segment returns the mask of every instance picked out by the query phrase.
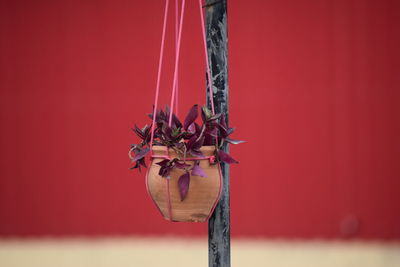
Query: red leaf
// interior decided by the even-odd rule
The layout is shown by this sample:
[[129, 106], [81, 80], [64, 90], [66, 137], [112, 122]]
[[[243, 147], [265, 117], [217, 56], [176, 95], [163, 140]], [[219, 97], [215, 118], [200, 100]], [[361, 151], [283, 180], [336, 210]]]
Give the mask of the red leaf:
[[195, 165], [192, 170], [191, 175], [195, 176], [206, 177], [207, 177], [207, 175], [204, 171], [199, 165]]
[[228, 128], [226, 123], [225, 116], [222, 112], [220, 119], [220, 125], [226, 129]]
[[221, 150], [219, 150], [218, 153], [220, 159], [224, 162], [229, 164], [236, 163], [240, 163], [234, 159], [228, 154]]
[[187, 149], [187, 150], [191, 150], [193, 145], [194, 145], [197, 139], [197, 136], [192, 136], [189, 141], [188, 141], [186, 145]]
[[166, 167], [170, 161], [171, 160], [165, 159], [157, 163], [156, 164], [162, 167]]
[[190, 125], [197, 119], [198, 115], [198, 106], [196, 103], [190, 110], [185, 119], [184, 124], [184, 129], [187, 130]]
[[133, 157], [132, 161], [136, 161], [139, 160], [144, 157], [150, 152], [150, 148], [146, 148], [142, 150]]
[[190, 124], [190, 125], [187, 130], [188, 130], [188, 132], [193, 134], [196, 133], [196, 128], [195, 123], [194, 123]]
[[225, 141], [231, 144], [238, 144], [243, 143], [246, 141], [237, 140], [229, 138], [226, 138]]
[[203, 145], [205, 137], [203, 136], [198, 140], [197, 140], [192, 144], [191, 149], [192, 150], [196, 150], [200, 149]]
[[187, 172], [181, 176], [180, 177], [178, 181], [179, 190], [181, 199], [182, 202], [186, 197], [189, 189], [190, 178], [190, 174]]
[[182, 126], [181, 122], [179, 120], [175, 114], [173, 112], [172, 117], [172, 122], [175, 126], [177, 128], [181, 128]]
[[190, 167], [190, 165], [185, 163], [182, 163], [177, 161], [176, 163], [175, 161], [175, 167], [179, 169], [184, 169], [188, 167]]

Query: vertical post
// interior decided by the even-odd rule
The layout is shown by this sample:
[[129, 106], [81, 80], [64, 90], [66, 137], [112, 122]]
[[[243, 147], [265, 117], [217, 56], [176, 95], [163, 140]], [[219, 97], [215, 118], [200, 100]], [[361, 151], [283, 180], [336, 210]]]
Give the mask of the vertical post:
[[[205, 10], [206, 16], [206, 34], [208, 55], [210, 64], [213, 90], [213, 99], [216, 113], [224, 113], [228, 124], [229, 115], [228, 110], [228, 47], [227, 24], [227, 0], [206, 0]], [[229, 165], [221, 162], [223, 181], [223, 187], [220, 201], [216, 207], [213, 214], [209, 220], [208, 229], [208, 235], [209, 267], [230, 267], [230, 188]], [[228, 153], [228, 146], [227, 144], [222, 149]], [[208, 106], [210, 106], [209, 99], [207, 95]]]

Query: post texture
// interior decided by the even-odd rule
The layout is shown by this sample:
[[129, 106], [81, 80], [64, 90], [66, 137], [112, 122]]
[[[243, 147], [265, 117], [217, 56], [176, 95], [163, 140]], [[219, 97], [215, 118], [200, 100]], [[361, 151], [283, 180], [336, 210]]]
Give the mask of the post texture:
[[[208, 54], [210, 64], [212, 80], [213, 97], [216, 113], [224, 113], [228, 124], [229, 115], [228, 110], [228, 47], [227, 24], [227, 0], [207, 0], [205, 5], [206, 21], [206, 34]], [[230, 267], [230, 188], [229, 165], [221, 162], [223, 178], [223, 186], [221, 198], [215, 209], [213, 214], [209, 220], [208, 228], [209, 232], [209, 267]], [[223, 148], [224, 151], [229, 152], [227, 143]]]

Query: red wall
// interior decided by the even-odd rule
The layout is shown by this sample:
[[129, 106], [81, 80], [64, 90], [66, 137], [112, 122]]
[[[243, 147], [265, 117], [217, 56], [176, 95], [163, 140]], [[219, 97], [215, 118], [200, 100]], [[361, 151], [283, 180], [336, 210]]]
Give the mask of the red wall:
[[[346, 0], [250, 1], [229, 0], [229, 55], [231, 124], [237, 127], [236, 137], [249, 142], [231, 149], [241, 163], [232, 167], [232, 232], [234, 236], [298, 237], [340, 238], [351, 232], [358, 238], [400, 239], [400, 143], [399, 138], [400, 90], [399, 67], [399, 1]], [[137, 140], [129, 129], [135, 124], [149, 123], [144, 114], [150, 112], [153, 101], [164, 1], [0, 1], [0, 236], [148, 234], [206, 235], [208, 224], [171, 223], [163, 220], [146, 193], [143, 174], [129, 170], [128, 147]], [[196, 1], [188, 1], [187, 13], [185, 17], [180, 84], [181, 109], [186, 111], [192, 103], [204, 103], [204, 64], [202, 56], [199, 20]], [[162, 83], [162, 102], [166, 104], [170, 93], [173, 52], [173, 28], [170, 20], [166, 66]]]

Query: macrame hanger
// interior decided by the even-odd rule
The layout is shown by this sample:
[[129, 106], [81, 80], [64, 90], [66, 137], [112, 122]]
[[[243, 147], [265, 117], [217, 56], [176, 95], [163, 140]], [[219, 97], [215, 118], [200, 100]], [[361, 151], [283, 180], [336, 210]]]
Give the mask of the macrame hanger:
[[175, 97], [177, 86], [178, 71], [180, 54], [180, 49], [182, 33], [183, 20], [184, 16], [185, 0], [182, 0], [181, 13], [179, 25], [179, 30], [177, 38], [176, 47], [175, 65], [174, 70], [173, 82], [171, 100], [170, 106], [169, 123], [170, 128], [172, 124], [172, 116], [174, 108], [175, 101]]
[[[177, 47], [178, 40], [179, 22], [179, 5], [178, 0], [175, 0], [175, 55], [176, 57], [178, 52]], [[176, 71], [178, 72], [177, 75], [178, 78], [176, 82], [176, 88], [175, 99], [176, 103], [175, 108], [175, 115], [179, 117], [179, 75], [179, 69]]]
[[[172, 122], [172, 115], [175, 109], [176, 114], [178, 114], [178, 94], [179, 90], [178, 85], [178, 73], [181, 43], [183, 22], [185, 7], [185, 0], [182, 0], [180, 16], [180, 20], [178, 22], [179, 13], [178, 0], [175, 0], [175, 60], [173, 82], [171, 98], [169, 119], [168, 123], [171, 128]], [[160, 53], [157, 77], [156, 90], [155, 96], [151, 129], [151, 137], [150, 141], [151, 153], [151, 157], [156, 157], [153, 153], [152, 146], [154, 139], [154, 135], [158, 102], [160, 87], [161, 72], [164, 54], [165, 40], [168, 12], [169, 4], [169, 0], [165, 0], [165, 6], [163, 24]], [[202, 0], [199, 0], [199, 7], [204, 49], [206, 65], [209, 94], [209, 98], [212, 114], [215, 115], [215, 111], [214, 107], [213, 98], [212, 81], [210, 67], [208, 57], [205, 33], [204, 17], [202, 7]], [[169, 219], [172, 220], [172, 211], [170, 193], [169, 179], [166, 179], [166, 196], [168, 208]], [[165, 158], [169, 158], [168, 148], [166, 148], [166, 153]], [[212, 161], [213, 156], [209, 157], [199, 158], [200, 160], [210, 158]], [[218, 139], [216, 136], [216, 143], [218, 146]]]
[[[182, 31], [183, 18], [184, 10], [185, 0], [182, 0], [182, 8], [180, 21], [179, 26], [179, 31], [177, 39], [176, 48], [175, 67], [174, 72], [173, 89], [171, 98], [171, 102], [170, 106], [172, 111], [174, 110], [175, 99], [177, 99], [177, 81], [179, 62], [180, 51], [180, 47]], [[208, 58], [207, 45], [205, 34], [204, 16], [202, 9], [202, 0], [199, 0], [199, 8], [203, 41], [205, 57], [207, 73], [209, 93], [210, 102], [212, 114], [215, 115], [215, 110], [213, 100], [212, 80], [209, 62]], [[172, 123], [172, 112], [169, 113], [169, 127]]]
[[155, 123], [159, 96], [160, 84], [162, 66], [164, 51], [165, 41], [165, 37], [167, 21], [168, 14], [169, 0], [165, 0], [165, 6], [163, 24], [161, 42], [158, 70], [157, 74], [156, 91], [155, 95], [153, 111], [153, 115], [151, 129], [151, 137], [150, 142], [151, 154], [153, 154], [152, 147], [153, 142], [154, 138]]
[[[176, 16], [175, 20], [176, 40], [176, 46], [175, 61], [173, 81], [171, 100], [170, 108], [171, 110], [169, 118], [169, 127], [172, 123], [172, 114], [174, 109], [175, 103], [175, 99], [178, 103], [178, 71], [180, 52], [181, 39], [182, 35], [182, 30], [185, 6], [185, 0], [182, 0], [180, 21], [178, 24], [178, 0], [175, 1], [176, 6], [175, 10]], [[156, 114], [157, 111], [159, 94], [161, 73], [164, 52], [165, 42], [165, 37], [169, 4], [169, 0], [166, 0], [165, 5], [163, 28], [162, 33], [160, 54], [157, 78], [156, 91], [154, 103], [152, 126], [151, 127], [151, 137], [150, 144], [152, 144], [154, 139], [154, 134]], [[199, 0], [199, 9], [200, 15], [204, 49], [206, 64], [208, 82], [209, 94], [211, 109], [213, 115], [215, 114], [215, 110], [213, 100], [212, 80], [208, 57], [207, 49], [207, 45], [205, 35], [204, 17], [202, 9], [202, 0]], [[178, 111], [177, 104], [175, 110]]]
[[[176, 44], [175, 63], [173, 83], [170, 109], [169, 126], [171, 126], [172, 120], [172, 116], [174, 109], [174, 102], [175, 98], [178, 102], [178, 94], [177, 96], [178, 85], [177, 81], [179, 60], [180, 50], [181, 37], [183, 21], [185, 4], [185, 0], [182, 0], [181, 13], [180, 21], [178, 26], [178, 0], [175, 1], [176, 6], [175, 10], [176, 16], [175, 22], [176, 38]], [[154, 156], [153, 153], [152, 146], [154, 139], [154, 135], [156, 116], [157, 112], [158, 102], [160, 87], [160, 82], [162, 66], [164, 51], [165, 41], [165, 37], [167, 21], [169, 2], [169, 0], [166, 0], [165, 7], [162, 33], [160, 54], [158, 70], [157, 76], [156, 91], [154, 103], [153, 116], [152, 120], [151, 133], [150, 145], [151, 149], [151, 155]], [[168, 209], [169, 219], [172, 220], [172, 207], [171, 205], [169, 179], [166, 179], [166, 196]], [[168, 146], [166, 149], [167, 156], [169, 155]], [[176, 112], [178, 112], [178, 108], [176, 106]]]

